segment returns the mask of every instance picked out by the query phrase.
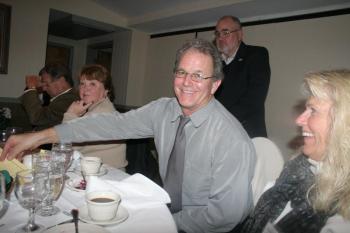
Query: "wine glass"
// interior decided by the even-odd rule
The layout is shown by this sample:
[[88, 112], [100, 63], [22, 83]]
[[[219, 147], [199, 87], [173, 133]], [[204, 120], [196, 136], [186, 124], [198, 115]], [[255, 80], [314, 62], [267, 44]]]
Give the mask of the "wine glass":
[[0, 147], [3, 148], [8, 138], [8, 135], [6, 130], [1, 130], [0, 139]]
[[4, 206], [6, 193], [5, 186], [5, 178], [2, 174], [1, 172], [0, 175], [0, 213], [1, 211], [2, 210]]
[[65, 179], [64, 178], [65, 171], [63, 162], [59, 160], [55, 160], [50, 151], [46, 151], [34, 154], [33, 155], [33, 162], [32, 160], [34, 170], [38, 172], [47, 172], [49, 177], [48, 182], [49, 191], [48, 196], [44, 201], [38, 208], [36, 212], [38, 214], [41, 216], [51, 216], [57, 214], [60, 210], [58, 207], [54, 206], [54, 202], [59, 198], [61, 193], [63, 189]]
[[48, 183], [48, 173], [44, 172], [38, 172], [32, 169], [31, 169], [21, 171], [16, 174], [15, 191], [16, 198], [18, 199], [20, 205], [24, 208], [29, 210], [29, 219], [26, 225], [19, 228], [17, 232], [19, 233], [39, 231], [43, 230], [44, 226], [35, 223], [35, 210], [40, 204], [47, 196], [48, 192], [47, 181]]
[[65, 172], [66, 172], [71, 165], [72, 161], [73, 151], [72, 143], [65, 143], [59, 142], [61, 143], [56, 143], [52, 144], [52, 150], [51, 148], [52, 154], [53, 157], [54, 155], [55, 159], [55, 160], [59, 160], [63, 162], [64, 162]]

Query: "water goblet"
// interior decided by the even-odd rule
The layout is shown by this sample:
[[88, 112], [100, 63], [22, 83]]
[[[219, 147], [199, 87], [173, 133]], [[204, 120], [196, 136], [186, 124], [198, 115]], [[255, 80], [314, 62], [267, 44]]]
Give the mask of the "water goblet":
[[65, 172], [64, 168], [64, 164], [60, 161], [55, 159], [49, 151], [33, 154], [33, 167], [35, 171], [42, 172], [48, 172], [48, 178], [49, 176], [48, 183], [49, 191], [48, 196], [45, 200], [37, 210], [36, 213], [41, 216], [51, 216], [59, 213], [60, 209], [56, 206], [54, 206], [54, 202], [58, 200], [63, 189], [65, 180], [64, 177]]
[[15, 195], [20, 205], [24, 208], [29, 210], [29, 218], [27, 224], [19, 228], [16, 232], [19, 233], [39, 231], [43, 230], [44, 226], [35, 223], [35, 210], [40, 204], [47, 196], [48, 192], [47, 181], [48, 183], [48, 173], [44, 172], [38, 172], [32, 169], [30, 169], [21, 171], [16, 174], [15, 183]]
[[1, 130], [0, 139], [0, 147], [3, 148], [8, 138], [8, 135], [6, 130]]
[[4, 207], [5, 199], [6, 195], [5, 182], [5, 178], [0, 172], [0, 213], [1, 211]]
[[64, 162], [65, 172], [66, 172], [71, 165], [72, 164], [73, 148], [71, 143], [65, 143], [59, 142], [61, 143], [56, 143], [52, 144], [52, 150], [51, 148], [52, 154], [53, 157], [54, 155], [55, 159], [55, 160], [59, 160], [63, 162]]

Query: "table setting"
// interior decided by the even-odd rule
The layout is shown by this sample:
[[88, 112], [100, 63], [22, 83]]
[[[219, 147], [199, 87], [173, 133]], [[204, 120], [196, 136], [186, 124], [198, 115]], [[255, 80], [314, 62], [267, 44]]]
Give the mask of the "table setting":
[[[58, 152], [53, 151], [47, 152], [42, 151], [32, 154], [22, 161], [28, 166], [25, 171], [34, 177], [30, 187], [36, 187], [30, 197], [33, 201], [31, 205], [26, 204], [25, 199], [20, 196], [18, 185], [26, 183], [16, 181], [14, 190], [6, 200], [7, 207], [0, 219], [0, 232], [41, 232], [45, 233], [86, 232], [102, 233], [107, 232], [123, 232], [134, 233], [141, 232], [177, 232], [175, 223], [170, 212], [166, 206], [170, 201], [169, 195], [159, 186], [151, 180], [143, 175], [138, 173], [132, 175], [103, 163], [98, 157], [85, 157], [77, 151], [72, 152], [68, 163], [65, 156], [60, 156]], [[43, 180], [46, 171], [48, 178]], [[28, 192], [22, 191], [24, 193], [28, 196]], [[23, 180], [29, 181], [28, 177]], [[16, 180], [19, 174], [17, 171]]]

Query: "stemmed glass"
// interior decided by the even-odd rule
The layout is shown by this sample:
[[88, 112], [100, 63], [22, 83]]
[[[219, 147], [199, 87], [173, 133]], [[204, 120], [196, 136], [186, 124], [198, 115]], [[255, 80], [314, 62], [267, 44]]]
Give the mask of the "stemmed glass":
[[18, 229], [17, 233], [28, 232], [41, 231], [45, 227], [35, 223], [35, 210], [40, 204], [47, 196], [48, 192], [47, 182], [48, 182], [48, 172], [38, 172], [31, 169], [21, 171], [16, 174], [15, 191], [16, 198], [18, 199], [20, 205], [24, 208], [29, 210], [29, 219], [27, 224]]
[[55, 158], [55, 160], [59, 160], [63, 162], [64, 162], [65, 172], [66, 172], [71, 165], [72, 161], [73, 152], [73, 148], [71, 143], [54, 143], [51, 150], [52, 152], [52, 156], [56, 157]]
[[49, 190], [48, 196], [45, 200], [37, 210], [36, 213], [42, 216], [51, 216], [57, 214], [60, 210], [58, 207], [54, 206], [54, 202], [59, 198], [64, 186], [64, 178], [65, 172], [64, 167], [64, 163], [59, 160], [55, 160], [50, 151], [48, 151], [33, 154], [33, 162], [32, 160], [34, 170], [38, 172], [48, 172], [49, 180], [48, 184]]
[[[5, 198], [6, 194], [5, 185], [5, 180], [4, 176], [0, 173], [0, 214], [2, 210], [5, 206]], [[0, 216], [1, 218], [1, 214]]]

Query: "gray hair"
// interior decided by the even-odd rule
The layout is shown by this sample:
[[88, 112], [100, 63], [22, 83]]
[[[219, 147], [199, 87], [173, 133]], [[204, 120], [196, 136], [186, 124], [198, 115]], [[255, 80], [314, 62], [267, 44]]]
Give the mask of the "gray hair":
[[222, 62], [221, 57], [217, 49], [214, 45], [214, 44], [208, 41], [201, 39], [195, 39], [188, 41], [178, 50], [176, 54], [175, 69], [177, 69], [180, 61], [185, 53], [190, 50], [194, 50], [211, 57], [213, 62], [213, 77], [217, 80], [223, 80], [224, 76], [222, 72]]
[[226, 19], [230, 19], [239, 26], [239, 28], [243, 27], [241, 25], [240, 19], [238, 17], [229, 15], [225, 15], [227, 16], [223, 16], [216, 22], [219, 22]]

